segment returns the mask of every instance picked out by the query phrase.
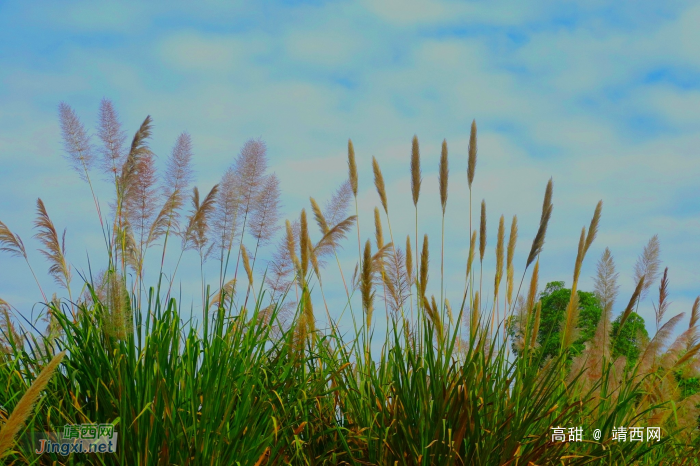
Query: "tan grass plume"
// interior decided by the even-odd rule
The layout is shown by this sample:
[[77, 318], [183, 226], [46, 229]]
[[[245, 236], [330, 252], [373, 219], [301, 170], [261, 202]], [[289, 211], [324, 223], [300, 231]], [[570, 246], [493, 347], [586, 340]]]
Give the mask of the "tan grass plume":
[[66, 351], [56, 354], [52, 359], [42, 370], [29, 388], [20, 399], [12, 413], [0, 430], [0, 459], [6, 451], [12, 447], [14, 439], [31, 414], [34, 405], [45, 388], [65, 355]]
[[366, 326], [368, 330], [370, 327], [372, 318], [374, 293], [372, 288], [373, 276], [373, 269], [371, 247], [370, 241], [367, 239], [364, 250], [364, 256], [362, 265], [361, 282], [361, 286], [362, 302], [366, 317]]
[[421, 185], [422, 181], [420, 163], [419, 141], [415, 134], [412, 141], [411, 166], [411, 189], [414, 206], [417, 206], [419, 198]]
[[533, 241], [526, 265], [526, 269], [540, 253], [544, 244], [548, 223], [553, 209], [553, 205], [551, 202], [552, 199], [553, 185], [551, 177], [547, 184], [540, 223], [537, 233]]
[[49, 273], [54, 279], [56, 283], [67, 289], [69, 288], [71, 277], [71, 270], [65, 258], [65, 229], [60, 240], [53, 223], [49, 217], [43, 202], [40, 198], [37, 201], [37, 218], [34, 224], [38, 231], [34, 236], [40, 241], [45, 248], [39, 250], [50, 263]]
[[385, 184], [381, 170], [377, 161], [374, 155], [372, 159], [375, 186], [379, 195], [383, 208], [388, 215], [388, 209], [386, 191]]
[[471, 188], [474, 177], [477, 160], [477, 128], [475, 120], [473, 120], [471, 127], [469, 144], [468, 149], [468, 184], [470, 190]]
[[349, 180], [352, 190], [354, 196], [357, 197], [358, 193], [358, 175], [356, 162], [355, 157], [354, 147], [350, 138], [348, 141], [348, 162], [349, 176]]
[[483, 263], [483, 259], [485, 252], [487, 240], [486, 210], [485, 200], [482, 200], [481, 207], [481, 214], [480, 229], [479, 242], [480, 262]]
[[442, 145], [441, 155], [439, 167], [439, 181], [440, 197], [443, 215], [445, 214], [446, 207], [448, 195], [448, 180], [449, 176], [448, 155], [448, 149], [446, 140], [443, 140]]
[[498, 296], [499, 288], [503, 273], [504, 245], [505, 238], [504, 223], [504, 217], [503, 214], [500, 218], [499, 223], [497, 238], [496, 255], [496, 268], [494, 288], [494, 296]]
[[645, 277], [644, 284], [640, 297], [640, 302], [646, 298], [649, 289], [656, 280], [658, 276], [660, 264], [660, 243], [657, 235], [654, 235], [645, 247], [642, 254], [638, 259], [635, 265], [635, 272], [634, 279], [637, 283], [643, 275]]
[[426, 233], [424, 236], [422, 250], [421, 254], [420, 269], [420, 292], [423, 297], [426, 293], [428, 279], [429, 255], [429, 247], [428, 236]]

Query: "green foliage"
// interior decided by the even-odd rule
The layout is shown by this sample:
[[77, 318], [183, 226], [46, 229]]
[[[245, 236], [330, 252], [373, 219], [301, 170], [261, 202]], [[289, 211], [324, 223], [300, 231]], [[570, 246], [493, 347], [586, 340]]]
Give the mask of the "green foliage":
[[649, 336], [645, 326], [645, 322], [643, 318], [633, 311], [628, 317], [620, 332], [620, 325], [621, 315], [616, 318], [613, 322], [611, 331], [613, 347], [612, 354], [613, 359], [623, 355], [627, 360], [627, 367], [630, 368], [634, 366], [638, 360], [640, 355], [640, 350], [643, 342], [648, 341]]
[[[564, 321], [566, 308], [571, 296], [571, 290], [564, 287], [564, 281], [549, 282], [539, 297], [542, 301], [541, 322], [537, 340], [541, 347], [545, 358], [558, 355], [561, 347], [561, 328]], [[569, 359], [583, 351], [585, 342], [589, 341], [594, 336], [597, 324], [600, 319], [602, 312], [597, 299], [593, 293], [578, 290], [580, 311], [578, 325], [580, 329], [579, 338], [574, 342], [572, 350], [569, 354]]]
[[274, 337], [268, 319], [260, 319], [260, 303], [251, 315], [235, 315], [224, 309], [215, 310], [203, 334], [179, 318], [175, 299], [162, 309], [158, 297], [153, 298], [156, 307], [134, 312], [135, 335], [118, 340], [105, 331], [103, 306], [84, 307], [77, 322], [54, 308], [63, 335], [53, 342], [35, 339], [31, 348], [11, 347], [11, 359], [0, 360], [0, 399], [6, 400], [4, 409], [11, 411], [33, 376], [33, 368], [41, 367], [50, 356], [49, 347], [57, 345], [69, 351], [27, 427], [28, 431], [58, 431], [66, 424], [114, 422], [119, 436], [117, 453], [65, 457], [50, 452], [37, 458], [28, 442], [18, 442], [7, 464], [67, 465], [72, 464], [118, 465], [179, 464], [237, 465], [288, 464], [416, 465], [421, 464], [503, 464], [516, 457], [524, 464], [559, 464], [565, 456], [569, 465], [599, 464], [658, 464], [659, 460], [687, 455], [687, 451], [665, 438], [655, 443], [551, 443], [551, 425], [600, 427], [608, 436], [611, 425], [631, 425], [636, 414], [630, 401], [641, 395], [633, 384], [622, 387], [619, 402], [600, 405], [585, 394], [572, 396], [559, 381], [564, 359], [555, 357], [545, 369], [525, 358], [507, 359], [504, 344], [485, 346], [486, 334], [457, 351], [455, 332], [435, 344], [433, 323], [423, 318], [424, 339], [422, 343], [393, 324], [379, 358], [365, 365], [363, 333], [357, 330], [350, 342], [334, 329], [297, 343], [294, 329], [301, 314], [299, 309], [289, 329]]

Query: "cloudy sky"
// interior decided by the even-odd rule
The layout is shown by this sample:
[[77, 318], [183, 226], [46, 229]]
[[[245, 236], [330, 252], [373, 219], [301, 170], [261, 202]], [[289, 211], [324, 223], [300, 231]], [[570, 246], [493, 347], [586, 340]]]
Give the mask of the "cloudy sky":
[[[57, 228], [67, 227], [67, 255], [75, 270], [86, 270], [88, 256], [95, 270], [104, 259], [103, 241], [88, 188], [63, 159], [57, 108], [62, 100], [73, 106], [87, 127], [94, 128], [101, 98], [112, 99], [130, 135], [149, 114], [155, 121], [152, 145], [162, 167], [180, 131], [192, 134], [198, 186], [207, 191], [218, 181], [248, 138], [261, 137], [266, 141], [272, 170], [280, 176], [285, 218], [296, 218], [311, 196], [324, 202], [346, 177], [347, 138], [354, 141], [360, 172], [360, 218], [362, 239], [373, 237], [372, 209], [380, 203], [372, 182], [371, 157], [376, 156], [386, 177], [393, 233], [400, 245], [415, 228], [409, 184], [409, 155], [413, 134], [420, 139], [424, 181], [420, 205], [420, 232], [431, 236], [431, 293], [439, 293], [440, 211], [436, 180], [441, 141], [446, 138], [449, 147], [450, 183], [446, 225], [446, 290], [453, 303], [461, 293], [468, 246], [468, 199], [466, 161], [470, 123], [477, 120], [479, 156], [473, 190], [475, 210], [483, 197], [487, 202], [489, 238], [484, 266], [485, 287], [491, 288], [498, 217], [517, 214], [521, 225], [515, 276], [521, 275], [538, 222], [546, 181], [554, 178], [554, 211], [541, 261], [541, 283], [562, 279], [570, 286], [580, 229], [589, 222], [598, 199], [605, 201], [600, 232], [585, 261], [580, 289], [591, 290], [596, 261], [607, 246], [613, 252], [620, 274], [621, 292], [614, 313], [622, 311], [632, 292], [634, 263], [649, 239], [658, 233], [664, 266], [669, 266], [671, 313], [687, 312], [700, 289], [700, 56], [700, 4], [691, 2], [518, 1], [262, 1], [254, 2], [137, 2], [0, 2], [0, 218], [32, 248], [30, 259], [44, 287], [54, 289], [32, 237], [36, 197], [42, 197]], [[0, 296], [27, 316], [38, 313], [40, 296], [24, 261], [0, 254]], [[187, 253], [179, 273], [186, 305], [197, 303], [199, 275], [195, 253]], [[329, 265], [325, 284], [332, 315], [339, 316], [344, 294], [337, 270]], [[340, 257], [346, 277], [352, 273], [357, 257], [355, 230]], [[652, 292], [639, 311], [653, 330]], [[108, 183], [96, 187], [105, 210], [110, 194]], [[212, 277], [219, 266], [211, 262], [208, 270]]]

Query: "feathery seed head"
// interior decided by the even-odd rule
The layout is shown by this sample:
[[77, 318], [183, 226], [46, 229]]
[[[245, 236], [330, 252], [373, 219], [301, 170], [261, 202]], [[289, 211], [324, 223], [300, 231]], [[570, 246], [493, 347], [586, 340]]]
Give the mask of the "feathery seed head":
[[241, 252], [244, 268], [246, 272], [250, 285], [251, 287], [253, 283], [253, 275], [247, 251], [244, 245], [242, 243], [241, 245]]
[[442, 147], [439, 169], [439, 181], [440, 195], [442, 210], [444, 215], [446, 209], [446, 205], [448, 196], [448, 178], [449, 174], [448, 159], [448, 150], [446, 140], [443, 140]]
[[51, 361], [45, 366], [25, 393], [20, 399], [4, 425], [0, 429], [0, 458], [3, 457], [5, 452], [12, 447], [15, 438], [29, 417], [33, 407], [42, 392], [46, 387], [61, 361], [65, 355], [65, 350], [53, 357]]
[[387, 198], [384, 180], [378, 163], [374, 155], [372, 159], [374, 176], [375, 185], [381, 201], [383, 207], [386, 213], [388, 214]]
[[649, 241], [645, 247], [643, 253], [638, 259], [635, 265], [635, 281], [639, 281], [642, 276], [645, 276], [644, 285], [641, 291], [640, 300], [644, 300], [651, 286], [658, 276], [660, 264], [660, 243], [658, 239], [658, 235], [654, 235]]
[[547, 184], [543, 206], [543, 210], [538, 231], [533, 241], [526, 265], [526, 269], [534, 261], [535, 257], [539, 255], [543, 247], [545, 239], [548, 224], [553, 208], [552, 200], [553, 190], [553, 183], [551, 177]]
[[500, 218], [499, 223], [497, 239], [496, 256], [496, 270], [495, 279], [494, 296], [497, 296], [498, 294], [499, 287], [503, 272], [504, 246], [504, 218], [503, 214]]
[[411, 187], [414, 206], [417, 206], [419, 198], [420, 190], [422, 179], [421, 175], [420, 160], [419, 143], [416, 135], [414, 135], [412, 143], [411, 164]]
[[407, 235], [406, 242], [406, 252], [405, 265], [409, 284], [412, 283], [413, 262], [411, 244], [410, 239], [410, 235]]
[[301, 213], [300, 224], [301, 229], [300, 238], [300, 246], [301, 264], [302, 280], [305, 280], [306, 275], [308, 268], [308, 264], [309, 258], [308, 254], [309, 248], [309, 243], [308, 226], [306, 214], [305, 209], [302, 209]]
[[109, 174], [116, 177], [125, 160], [126, 154], [123, 149], [123, 145], [126, 139], [126, 133], [121, 129], [121, 125], [116, 111], [112, 102], [107, 99], [103, 99], [100, 104], [99, 113], [99, 119], [98, 136], [103, 143], [103, 147], [99, 150], [103, 156], [101, 166], [104, 173]]
[[364, 254], [362, 266], [361, 283], [362, 303], [366, 314], [367, 322], [367, 329], [370, 325], [373, 308], [373, 302], [374, 294], [372, 289], [373, 275], [373, 264], [370, 241], [367, 239], [364, 250]]
[[486, 245], [487, 236], [486, 217], [486, 209], [485, 200], [482, 200], [481, 207], [480, 238], [479, 236], [479, 240], [480, 262], [484, 262], [483, 261]]
[[507, 254], [506, 267], [509, 267], [512, 263], [518, 235], [517, 215], [514, 215], [511, 226], [509, 240], [507, 250]]
[[87, 181], [87, 174], [94, 163], [94, 157], [89, 135], [88, 135], [74, 110], [67, 104], [62, 101], [59, 105], [59, 117], [64, 143], [64, 148], [66, 157], [83, 180]]
[[471, 126], [470, 139], [468, 149], [468, 184], [470, 191], [473, 182], [477, 160], [477, 129], [476, 124], [474, 119]]
[[428, 234], [425, 234], [424, 237], [421, 256], [420, 273], [420, 290], [421, 294], [425, 295], [428, 281], [429, 252]]
[[598, 231], [598, 227], [601, 215], [603, 202], [600, 200], [597, 205], [589, 227], [584, 249], [584, 255], [587, 251], [594, 240], [596, 236]]
[[477, 232], [473, 230], [470, 242], [470, 246], [467, 264], [467, 269], [466, 273], [467, 279], [471, 272], [474, 256], [475, 258]]
[[383, 237], [383, 233], [379, 209], [375, 207], [374, 211], [375, 229], [375, 234], [377, 246], [378, 249], [382, 249], [384, 245]]
[[354, 148], [350, 138], [348, 141], [348, 157], [349, 179], [352, 190], [354, 196], [357, 197], [358, 191], [358, 177]]
[[324, 216], [318, 204], [313, 197], [310, 197], [310, 200], [315, 220], [321, 231], [324, 235], [329, 232], [329, 228]]

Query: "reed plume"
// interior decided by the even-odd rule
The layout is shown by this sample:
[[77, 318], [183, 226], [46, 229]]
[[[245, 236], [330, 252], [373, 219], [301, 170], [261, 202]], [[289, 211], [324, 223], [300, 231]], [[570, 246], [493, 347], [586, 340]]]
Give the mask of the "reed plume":
[[[466, 276], [466, 280], [468, 280], [471, 274], [472, 267], [476, 249], [476, 244], [477, 232], [473, 230], [470, 241], [470, 245], [467, 263]], [[465, 295], [466, 293], [466, 287], [465, 289]]]
[[448, 157], [448, 149], [446, 140], [443, 140], [439, 168], [439, 186], [442, 211], [441, 249], [441, 290], [440, 301], [442, 306], [444, 295], [444, 224], [448, 193], [448, 180], [449, 176]]
[[505, 238], [504, 223], [504, 217], [503, 214], [500, 218], [499, 223], [497, 238], [496, 255], [496, 270], [494, 288], [494, 298], [498, 296], [499, 288], [503, 273], [504, 245]]
[[308, 270], [309, 256], [309, 245], [308, 226], [306, 213], [305, 209], [302, 209], [300, 219], [300, 226], [301, 230], [300, 235], [300, 245], [301, 267], [301, 276], [300, 278], [303, 282], [305, 287], [305, 278]]
[[629, 316], [633, 310], [638, 301], [645, 282], [645, 277], [641, 276], [638, 281], [634, 292], [625, 310], [622, 314], [618, 328], [617, 334], [619, 334], [624, 324]]
[[253, 286], [253, 274], [248, 254], [246, 249], [244, 245], [241, 245], [241, 251], [244, 268], [246, 272], [249, 282], [249, 286]]
[[429, 249], [428, 236], [426, 233], [424, 236], [420, 264], [420, 273], [419, 280], [420, 282], [419, 293], [421, 299], [425, 296], [427, 289], [428, 277], [429, 255]]
[[532, 272], [528, 295], [526, 302], [526, 310], [529, 316], [534, 309], [537, 296], [538, 287], [539, 269], [539, 260], [536, 262]]
[[314, 252], [318, 257], [322, 257], [335, 251], [340, 245], [340, 240], [344, 239], [347, 233], [351, 230], [353, 224], [357, 218], [353, 215], [345, 219], [332, 227], [321, 239], [314, 248]]
[[513, 286], [514, 273], [513, 264], [514, 252], [516, 247], [518, 232], [517, 217], [515, 214], [512, 220], [507, 249], [506, 258], [506, 302], [507, 308], [511, 309]]
[[[257, 139], [249, 139], [244, 145], [234, 163], [233, 168], [236, 180], [238, 181], [240, 192], [240, 202], [243, 212], [243, 221], [239, 244], [242, 244], [243, 238], [247, 224], [249, 215], [253, 212], [260, 209], [259, 204], [261, 200], [260, 196], [264, 181], [268, 163], [266, 154], [267, 148], [265, 142], [259, 138]], [[234, 278], [237, 278], [240, 259], [240, 247], [237, 254]], [[228, 266], [228, 253], [227, 255], [226, 264], [223, 269], [223, 276], [222, 281], [224, 281]]]
[[375, 157], [373, 156], [372, 160], [374, 176], [374, 182], [384, 210], [388, 215], [388, 209], [386, 191], [385, 184], [381, 170], [377, 161]]
[[239, 215], [241, 204], [241, 196], [240, 187], [237, 174], [233, 167], [229, 167], [224, 174], [219, 185], [217, 196], [216, 208], [212, 214], [212, 226], [214, 234], [214, 240], [215, 246], [219, 252], [220, 270], [220, 286], [222, 286], [225, 274], [224, 270], [230, 256], [230, 252], [234, 244], [240, 233]]
[[[412, 142], [410, 169], [411, 175], [411, 189], [415, 212], [415, 248], [417, 254], [418, 252], [418, 210], [417, 206], [419, 198], [422, 180], [420, 164], [420, 155], [419, 142], [417, 136], [414, 135]], [[418, 278], [419, 270], [419, 259], [417, 256], [415, 266], [416, 267], [415, 274]], [[420, 292], [417, 288], [417, 309], [420, 310]], [[413, 322], [413, 315], [411, 315], [411, 319]], [[411, 304], [411, 314], [412, 312], [412, 301]], [[419, 286], [416, 281], [417, 286]]]
[[148, 115], [134, 136], [126, 160], [122, 166], [118, 182], [117, 214], [120, 215], [124, 204], [129, 197], [138, 175], [139, 160], [143, 157], [151, 153], [148, 143], [152, 133], [152, 119]]
[[666, 267], [664, 271], [662, 279], [659, 288], [659, 297], [658, 306], [653, 304], [655, 312], [655, 317], [657, 332], [665, 314], [668, 309], [669, 304], [668, 299], [668, 267]]
[[121, 252], [122, 258], [122, 269], [125, 265], [126, 258], [124, 257], [126, 245], [123, 240], [126, 238], [122, 231], [128, 221], [129, 200], [134, 198], [133, 191], [134, 191], [138, 180], [139, 172], [140, 159], [151, 154], [148, 144], [148, 140], [151, 136], [152, 120], [148, 115], [134, 136], [129, 152], [124, 163], [121, 168], [121, 172], [117, 180], [117, 197], [116, 202], [113, 206], [114, 212], [114, 236], [122, 238], [118, 252]]
[[405, 266], [409, 285], [411, 285], [413, 281], [413, 263], [412, 250], [410, 240], [410, 235], [407, 235], [406, 242], [406, 249]]
[[314, 218], [322, 234], [325, 235], [330, 229], [323, 213], [320, 207], [313, 197], [310, 197], [310, 201], [314, 215]]
[[65, 258], [65, 229], [60, 240], [53, 223], [49, 217], [42, 199], [37, 199], [37, 218], [33, 225], [39, 231], [34, 235], [42, 244], [44, 248], [39, 250], [50, 264], [49, 273], [53, 278], [55, 282], [70, 292], [71, 270]]
[[597, 235], [599, 222], [601, 215], [603, 202], [600, 200], [597, 205], [595, 211], [588, 229], [588, 232], [583, 253], [585, 255]]
[[379, 209], [375, 207], [374, 213], [375, 227], [375, 236], [376, 240], [377, 248], [380, 249], [384, 246], [383, 233], [381, 222], [380, 214]]
[[358, 175], [355, 157], [354, 147], [350, 138], [348, 141], [348, 158], [349, 180], [350, 186], [352, 190], [353, 195], [357, 198], [358, 192]]
[[658, 239], [658, 235], [654, 235], [649, 241], [645, 247], [642, 254], [638, 259], [635, 265], [635, 270], [634, 281], [638, 282], [643, 275], [645, 277], [643, 290], [642, 289], [639, 301], [641, 301], [645, 299], [651, 286], [656, 280], [658, 276], [660, 264], [660, 243]]
[[74, 110], [67, 104], [62, 101], [59, 105], [59, 118], [64, 144], [65, 157], [70, 163], [73, 169], [78, 173], [82, 180], [88, 182], [88, 172], [93, 167], [95, 160], [92, 147], [89, 136]]
[[373, 306], [374, 292], [372, 287], [373, 277], [373, 269], [371, 247], [370, 241], [367, 239], [364, 250], [364, 255], [362, 263], [361, 284], [362, 303], [366, 318], [366, 327], [368, 331], [371, 325]]
[[445, 213], [448, 195], [448, 179], [449, 175], [448, 156], [448, 150], [446, 140], [443, 140], [439, 168], [439, 183], [440, 197], [443, 215], [443, 217]]
[[124, 164], [126, 155], [123, 146], [126, 139], [126, 133], [122, 130], [118, 115], [111, 100], [103, 98], [100, 104], [99, 111], [97, 135], [103, 144], [99, 151], [102, 156], [101, 167], [104, 173], [112, 176], [116, 182], [120, 167]]
[[0, 298], [0, 353], [4, 352], [8, 353], [12, 352], [12, 345], [22, 342], [22, 335], [18, 332], [13, 323], [10, 314], [11, 307], [6, 301]]
[[[261, 190], [254, 204], [254, 208], [251, 213], [250, 228], [250, 233], [256, 241], [256, 243], [251, 270], [254, 270], [260, 245], [261, 246], [267, 245], [280, 228], [279, 224], [280, 214], [280, 199], [279, 180], [274, 173], [265, 177]], [[246, 304], [248, 297], [246, 296]]]
[[588, 366], [590, 374], [589, 379], [602, 371], [602, 361], [604, 357], [607, 361], [610, 357], [610, 343], [609, 338], [611, 317], [613, 306], [617, 296], [619, 288], [617, 281], [619, 274], [616, 272], [614, 260], [609, 248], [606, 248], [598, 262], [597, 267], [597, 273], [594, 279], [594, 292], [602, 308], [602, 312], [591, 347], [591, 358]]
[[34, 405], [47, 385], [65, 355], [65, 350], [53, 357], [51, 361], [45, 366], [19, 401], [5, 423], [0, 430], [0, 459], [13, 446], [14, 439], [31, 414]]
[[390, 255], [389, 260], [389, 267], [386, 268], [384, 275], [384, 283], [390, 299], [388, 304], [391, 311], [396, 315], [403, 307], [405, 301], [406, 301], [410, 286], [410, 282], [403, 265], [407, 259], [401, 249], [395, 249], [394, 254]]
[[235, 282], [231, 279], [213, 296], [210, 302], [210, 306], [223, 307], [225, 300], [231, 301], [235, 295]]
[[587, 234], [585, 226], [583, 227], [580, 238], [575, 266], [570, 300], [566, 310], [565, 326], [563, 330], [563, 343], [564, 347], [570, 346], [576, 338], [578, 321], [579, 310], [578, 306], [579, 298], [577, 291], [581, 268], [587, 251], [597, 235], [598, 227], [602, 210], [602, 201], [599, 201], [596, 207]]
[[15, 257], [21, 257], [27, 260], [27, 255], [25, 247], [20, 237], [12, 232], [1, 220], [0, 223], [0, 251], [5, 252]]
[[472, 184], [474, 177], [477, 160], [477, 128], [475, 120], [473, 120], [471, 127], [469, 144], [468, 149], [468, 167], [467, 171], [468, 175], [468, 186], [471, 191]]
[[255, 206], [256, 207], [251, 214], [251, 219], [250, 230], [251, 234], [257, 241], [259, 246], [267, 245], [279, 229], [280, 207], [280, 197], [279, 180], [275, 174], [271, 174], [266, 177], [262, 183], [262, 188]]
[[356, 221], [358, 246], [358, 260], [361, 266], [362, 256], [360, 234], [360, 230], [357, 199], [358, 191], [358, 176], [353, 143], [349, 138], [348, 143], [348, 169], [349, 171], [348, 178], [353, 194], [355, 201]]
[[192, 152], [191, 137], [186, 133], [182, 133], [178, 138], [170, 156], [167, 161], [163, 185], [161, 189], [161, 195], [164, 200], [164, 204], [152, 224], [147, 241], [149, 245], [162, 236], [166, 236], [161, 262], [161, 270], [163, 265], [168, 236], [170, 231], [179, 229], [179, 221], [180, 211], [184, 204], [184, 194], [193, 180], [193, 174], [191, 166]]
[[444, 337], [444, 333], [443, 326], [439, 311], [434, 295], [431, 296], [431, 301], [429, 302], [425, 296], [423, 297], [424, 303], [424, 308], [426, 309], [428, 316], [430, 320], [434, 326], [434, 330], [437, 335], [440, 346]]
[[351, 185], [349, 180], [344, 180], [341, 184], [331, 198], [326, 204], [324, 210], [324, 216], [329, 225], [335, 225], [337, 224], [347, 217], [347, 213], [353, 196]]
[[198, 188], [194, 188], [191, 200], [192, 208], [188, 217], [186, 227], [182, 233], [183, 243], [183, 250], [196, 249], [200, 253], [200, 257], [202, 261], [207, 257], [210, 250], [206, 250], [208, 242], [209, 222], [216, 205], [216, 197], [219, 185], [217, 183], [210, 191], [201, 203]]
[[483, 263], [483, 259], [485, 252], [487, 240], [486, 214], [486, 209], [485, 200], [482, 200], [481, 207], [480, 235], [479, 236], [479, 244], [480, 262]]
[[415, 134], [412, 141], [412, 147], [410, 168], [411, 172], [411, 189], [414, 206], [416, 207], [419, 199], [420, 191], [422, 180], [420, 162], [420, 157], [419, 142], [417, 137]]
[[289, 258], [293, 264], [299, 268], [301, 265], [295, 252], [296, 248], [296, 237], [294, 233], [294, 230], [289, 220], [286, 220], [286, 245]]
[[547, 185], [543, 204], [543, 208], [539, 227], [536, 235], [533, 241], [532, 245], [526, 264], [526, 270], [533, 261], [534, 261], [535, 257], [539, 255], [543, 247], [548, 223], [552, 213], [553, 205], [551, 202], [552, 199], [553, 185], [551, 177]]
[[475, 291], [474, 298], [471, 310], [470, 327], [470, 337], [473, 342], [476, 338], [478, 329], [480, 314], [480, 304], [479, 291]]
[[135, 163], [135, 171], [130, 188], [124, 201], [124, 207], [127, 221], [131, 224], [136, 233], [139, 238], [139, 249], [142, 255], [147, 245], [148, 232], [157, 212], [157, 204], [158, 192], [155, 163], [155, 154], [149, 150], [143, 153]]
[[485, 252], [487, 239], [486, 211], [485, 200], [482, 200], [481, 207], [481, 214], [480, 227], [479, 242], [480, 264], [480, 281], [479, 288], [480, 292], [483, 290], [481, 285], [483, 276], [483, 260]]
[[689, 334], [687, 349], [697, 344], [698, 323], [700, 322], [700, 296], [696, 297], [696, 298], [692, 307], [690, 320], [689, 322], [689, 326], [690, 336]]

